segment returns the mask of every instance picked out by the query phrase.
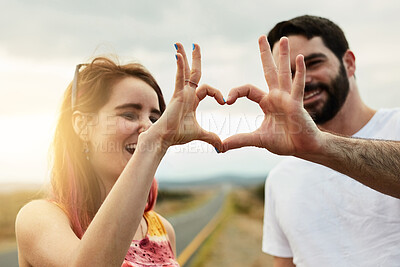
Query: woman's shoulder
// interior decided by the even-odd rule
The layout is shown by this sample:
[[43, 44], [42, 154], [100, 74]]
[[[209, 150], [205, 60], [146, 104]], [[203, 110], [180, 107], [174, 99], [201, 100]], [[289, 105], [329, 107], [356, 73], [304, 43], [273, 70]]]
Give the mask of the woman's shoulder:
[[24, 232], [22, 233], [33, 232], [38, 230], [50, 223], [58, 222], [66, 222], [69, 224], [68, 218], [65, 212], [56, 204], [45, 199], [37, 199], [39, 200], [34, 200], [28, 203], [21, 208], [17, 215], [15, 224], [17, 237], [18, 237], [18, 233]]
[[16, 234], [20, 261], [34, 263], [33, 266], [55, 266], [60, 262], [64, 263], [71, 259], [70, 257], [78, 245], [79, 239], [72, 230], [68, 217], [61, 207], [54, 203], [44, 199], [31, 201], [22, 208], [17, 216], [16, 223]]
[[167, 232], [169, 232], [168, 230], [172, 229], [173, 231], [173, 228], [170, 222], [165, 218], [155, 211], [153, 210], [152, 210], [145, 213], [145, 218], [146, 216], [147, 220], [151, 220], [151, 218], [153, 218], [160, 223], [164, 227]]
[[42, 217], [43, 215], [47, 215], [52, 214], [62, 216], [66, 216], [65, 212], [55, 203], [45, 199], [38, 199], [29, 202], [21, 208], [17, 216], [17, 219], [23, 217], [24, 220], [28, 219], [32, 217]]
[[171, 223], [165, 218], [159, 214], [154, 211], [150, 211], [157, 215], [162, 224], [163, 225], [172, 249], [175, 256], [176, 256], [176, 241], [175, 232], [173, 227]]
[[165, 218], [158, 213], [152, 210], [147, 212], [144, 215], [147, 221], [150, 222], [151, 226], [150, 227], [155, 234], [156, 235], [162, 235], [166, 233], [167, 235], [170, 239], [174, 239], [175, 237], [175, 232], [173, 227], [171, 223]]
[[173, 233], [174, 231], [172, 224], [165, 218], [159, 214], [155, 212], [154, 211], [155, 215], [156, 213], [157, 215], [164, 226], [167, 232], [168, 233], [172, 231]]

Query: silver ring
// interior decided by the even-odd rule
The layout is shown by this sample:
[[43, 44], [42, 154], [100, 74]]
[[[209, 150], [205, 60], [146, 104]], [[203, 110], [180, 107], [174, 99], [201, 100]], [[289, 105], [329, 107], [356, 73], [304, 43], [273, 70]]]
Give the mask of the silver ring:
[[194, 85], [196, 89], [198, 86], [198, 84], [189, 80], [190, 79], [186, 79], [185, 82], [189, 82], [187, 83]]

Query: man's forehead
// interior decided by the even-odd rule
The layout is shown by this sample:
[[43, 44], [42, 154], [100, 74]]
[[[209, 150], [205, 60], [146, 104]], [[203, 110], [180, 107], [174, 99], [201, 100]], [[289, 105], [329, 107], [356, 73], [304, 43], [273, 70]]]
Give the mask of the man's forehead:
[[[310, 38], [312, 39], [307, 39], [305, 36], [301, 35], [288, 35], [290, 51], [295, 53], [295, 55], [294, 56], [291, 52], [291, 57], [294, 57], [301, 53], [305, 56], [307, 56], [307, 54], [320, 53], [324, 52], [326, 53], [330, 51], [328, 47], [325, 46], [321, 37], [317, 36]], [[275, 59], [279, 54], [279, 41], [274, 44], [272, 49], [272, 53]]]

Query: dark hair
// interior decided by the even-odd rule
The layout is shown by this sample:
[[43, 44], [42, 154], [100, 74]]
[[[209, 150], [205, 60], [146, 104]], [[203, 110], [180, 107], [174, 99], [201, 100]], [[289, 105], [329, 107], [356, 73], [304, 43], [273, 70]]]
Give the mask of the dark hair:
[[315, 16], [305, 15], [303, 16], [296, 17], [290, 20], [280, 22], [268, 33], [268, 41], [272, 50], [274, 44], [279, 41], [280, 38], [284, 36], [297, 35], [304, 35], [308, 40], [314, 37], [321, 37], [325, 46], [329, 48], [336, 56], [341, 61], [344, 54], [350, 48], [343, 32], [340, 27], [328, 19]]

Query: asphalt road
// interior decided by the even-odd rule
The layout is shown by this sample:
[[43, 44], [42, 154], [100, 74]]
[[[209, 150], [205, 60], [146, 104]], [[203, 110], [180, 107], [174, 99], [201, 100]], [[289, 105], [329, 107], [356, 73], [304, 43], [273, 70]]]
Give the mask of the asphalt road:
[[177, 255], [181, 255], [180, 254], [196, 236], [221, 209], [223, 205], [226, 195], [226, 190], [220, 189], [206, 204], [194, 210], [189, 211], [178, 215], [177, 216], [168, 218], [168, 220], [174, 227], [176, 235], [176, 243]]
[[[226, 190], [222, 189], [204, 205], [194, 210], [189, 211], [178, 215], [173, 217], [168, 218], [168, 219], [174, 227], [176, 234], [176, 241], [177, 255], [179, 255], [193, 239], [207, 224], [220, 210], [224, 202], [226, 195]], [[4, 252], [0, 253], [0, 267], [18, 267], [18, 260], [17, 249]]]
[[0, 267], [18, 267], [18, 260], [17, 251], [16, 249], [11, 251], [1, 253], [0, 256]]

